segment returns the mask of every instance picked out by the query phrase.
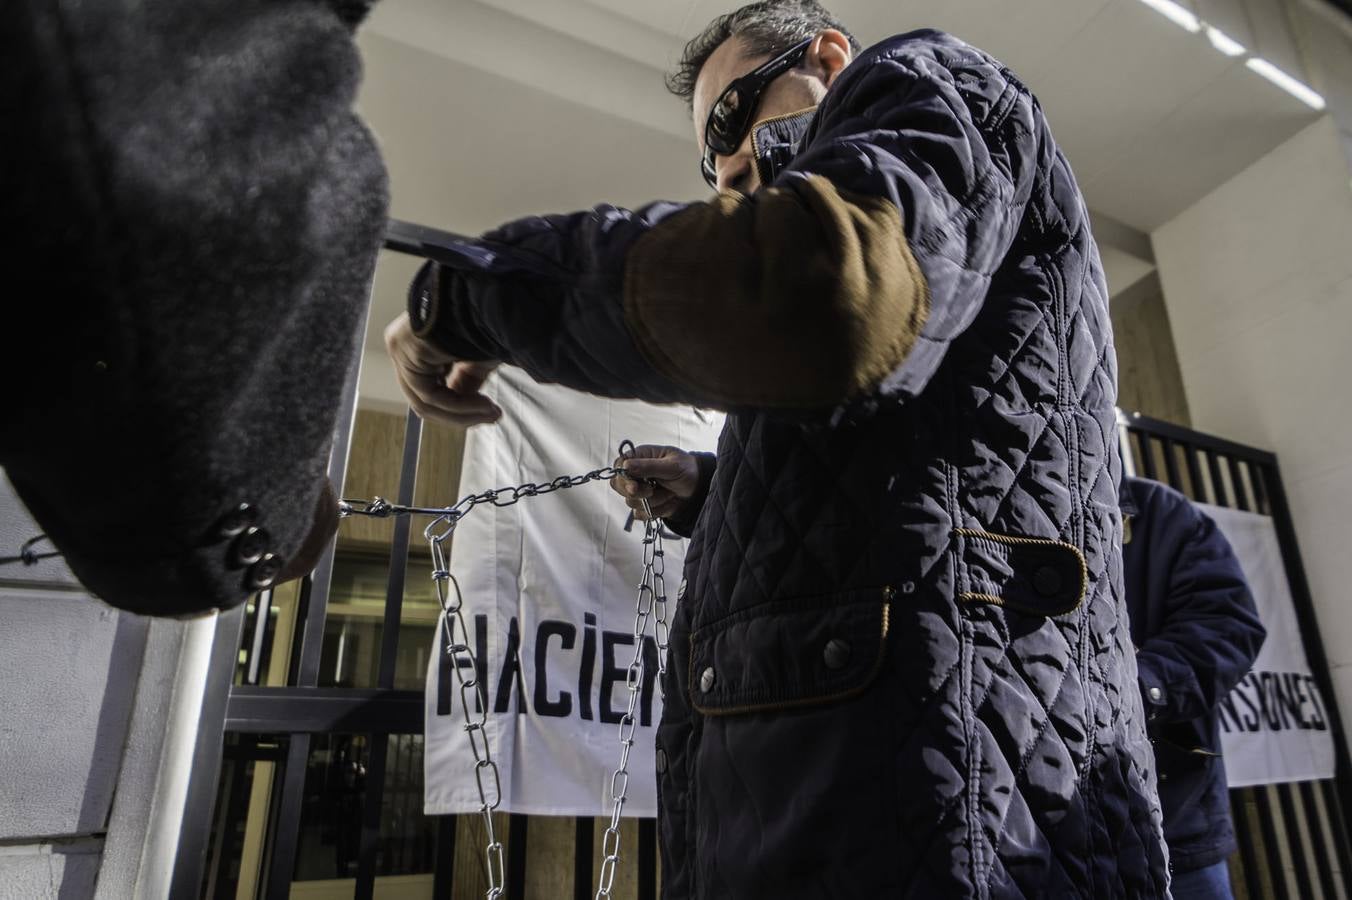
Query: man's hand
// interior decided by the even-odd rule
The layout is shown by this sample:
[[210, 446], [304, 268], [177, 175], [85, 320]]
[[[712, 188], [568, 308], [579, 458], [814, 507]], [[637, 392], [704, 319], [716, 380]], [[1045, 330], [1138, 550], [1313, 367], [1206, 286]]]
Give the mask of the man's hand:
[[646, 519], [642, 501], [647, 500], [653, 516], [659, 518], [675, 515], [692, 496], [699, 484], [699, 468], [694, 455], [672, 446], [643, 445], [636, 448], [630, 456], [617, 458], [613, 466], [625, 469], [627, 476], [617, 476], [610, 481], [611, 488], [624, 497], [638, 520]]
[[496, 422], [503, 412], [494, 402], [480, 392], [487, 377], [499, 364], [493, 361], [475, 362], [457, 360], [414, 334], [407, 314], [402, 314], [385, 329], [384, 338], [400, 387], [414, 411], [424, 419], [434, 418], [464, 426]]

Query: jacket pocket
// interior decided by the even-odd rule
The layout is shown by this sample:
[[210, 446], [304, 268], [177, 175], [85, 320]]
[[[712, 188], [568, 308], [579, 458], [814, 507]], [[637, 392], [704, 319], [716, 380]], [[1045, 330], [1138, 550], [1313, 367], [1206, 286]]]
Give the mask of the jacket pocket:
[[885, 657], [892, 588], [876, 588], [763, 603], [706, 624], [694, 632], [691, 645], [688, 689], [694, 708], [704, 715], [716, 716], [763, 712], [829, 703], [861, 694], [879, 674]]
[[960, 567], [958, 601], [966, 603], [987, 603], [1009, 608], [1023, 614], [1047, 617], [1060, 616], [1075, 610], [1083, 600], [1088, 586], [1087, 566], [1082, 552], [1074, 545], [1057, 540], [1004, 535], [971, 529], [955, 529], [954, 536], [959, 546]]

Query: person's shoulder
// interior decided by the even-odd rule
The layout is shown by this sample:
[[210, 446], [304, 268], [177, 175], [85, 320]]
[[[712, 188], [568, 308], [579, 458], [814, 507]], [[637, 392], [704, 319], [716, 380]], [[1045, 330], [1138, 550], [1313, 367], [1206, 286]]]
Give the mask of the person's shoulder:
[[1181, 492], [1160, 482], [1138, 477], [1128, 476], [1123, 479], [1123, 490], [1128, 493], [1140, 517], [1145, 519], [1160, 518], [1176, 522], [1181, 520], [1194, 521], [1202, 517], [1201, 511]]
[[862, 50], [857, 59], [858, 63], [865, 65], [892, 60], [927, 60], [947, 68], [986, 64], [1000, 66], [994, 58], [958, 37], [949, 33], [931, 28], [922, 28], [888, 37]]

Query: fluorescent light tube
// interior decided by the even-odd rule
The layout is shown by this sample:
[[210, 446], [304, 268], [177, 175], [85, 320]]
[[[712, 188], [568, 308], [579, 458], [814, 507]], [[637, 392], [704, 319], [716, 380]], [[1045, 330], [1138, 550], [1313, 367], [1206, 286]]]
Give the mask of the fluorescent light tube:
[[1146, 5], [1186, 30], [1192, 33], [1200, 32], [1202, 26], [1197, 16], [1187, 9], [1172, 0], [1140, 0]]
[[1215, 27], [1207, 25], [1205, 29], [1207, 37], [1213, 47], [1227, 57], [1235, 57], [1242, 56], [1246, 51], [1245, 47]]
[[1266, 60], [1258, 57], [1252, 57], [1245, 62], [1246, 66], [1315, 110], [1322, 111], [1326, 105], [1323, 97], [1303, 83], [1289, 75]]

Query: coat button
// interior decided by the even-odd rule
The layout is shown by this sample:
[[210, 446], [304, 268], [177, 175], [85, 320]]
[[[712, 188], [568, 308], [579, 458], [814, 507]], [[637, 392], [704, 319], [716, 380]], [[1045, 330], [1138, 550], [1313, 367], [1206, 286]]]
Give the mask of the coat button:
[[711, 667], [707, 667], [701, 672], [699, 685], [702, 692], [707, 693], [711, 691], [715, 685], [716, 679], [715, 670]]
[[1033, 577], [1033, 585], [1036, 591], [1045, 597], [1053, 597], [1061, 592], [1064, 582], [1061, 572], [1056, 567], [1045, 565], [1036, 570]]
[[250, 590], [261, 590], [272, 586], [284, 568], [284, 560], [273, 554], [267, 553], [249, 568], [245, 583]]
[[230, 538], [240, 534], [254, 524], [257, 519], [257, 513], [254, 507], [247, 503], [243, 503], [222, 517], [217, 526], [217, 535], [222, 538]]
[[1148, 691], [1148, 695], [1151, 700], [1157, 703], [1161, 701], [1163, 695], [1161, 688], [1157, 687], [1150, 687]]
[[237, 565], [249, 565], [260, 561], [268, 551], [270, 542], [270, 536], [266, 530], [251, 526], [236, 538], [232, 549], [233, 559]]
[[664, 774], [667, 768], [667, 757], [663, 749], [658, 748], [655, 753], [655, 759], [656, 771], [658, 775]]
[[826, 643], [823, 653], [824, 663], [829, 669], [838, 670], [844, 668], [848, 663], [851, 652], [850, 644], [843, 639], [833, 638]]

